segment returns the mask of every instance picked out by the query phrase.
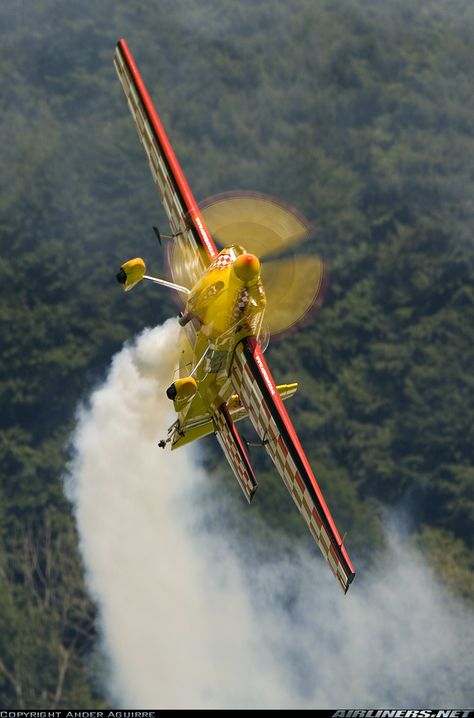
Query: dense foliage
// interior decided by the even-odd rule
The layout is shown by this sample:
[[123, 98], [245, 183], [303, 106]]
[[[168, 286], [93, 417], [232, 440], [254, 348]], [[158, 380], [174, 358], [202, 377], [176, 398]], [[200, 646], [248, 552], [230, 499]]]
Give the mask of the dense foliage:
[[[114, 287], [113, 272], [125, 257], [141, 254], [160, 263], [149, 227], [165, 221], [112, 64], [115, 41], [126, 35], [198, 200], [219, 191], [242, 188], [275, 194], [299, 207], [316, 226], [315, 249], [330, 259], [331, 285], [323, 310], [304, 330], [270, 349], [269, 361], [278, 381], [298, 379], [302, 390], [292, 401], [291, 412], [340, 527], [349, 531], [348, 545], [363, 557], [386, 510], [405, 510], [411, 517], [414, 538], [455, 591], [473, 599], [474, 433], [471, 417], [474, 401], [474, 316], [473, 205], [474, 113], [472, 87], [474, 7], [469, 0], [263, 0], [236, 0], [108, 2], [41, 0], [28, 4], [7, 0], [2, 3], [0, 150], [1, 344], [0, 375], [0, 704], [11, 707], [101, 705], [87, 666], [95, 645], [94, 608], [86, 596], [70, 509], [61, 489], [67, 442], [77, 404], [103, 375], [111, 355], [142, 326], [156, 324], [175, 310], [165, 293], [136, 292], [125, 297]], [[299, 519], [271, 478], [271, 490], [262, 492], [260, 507], [288, 529]]]

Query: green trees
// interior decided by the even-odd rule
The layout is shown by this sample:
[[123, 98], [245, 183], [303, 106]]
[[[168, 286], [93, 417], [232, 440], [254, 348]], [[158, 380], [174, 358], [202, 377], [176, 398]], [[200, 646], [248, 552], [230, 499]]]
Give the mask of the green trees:
[[82, 567], [78, 559], [76, 546], [77, 538], [69, 520], [64, 520], [60, 526], [53, 525], [59, 519], [50, 511], [39, 525], [23, 522], [22, 535], [10, 533], [7, 544], [9, 552], [2, 557], [0, 572], [2, 590], [0, 598], [0, 622], [2, 641], [2, 651], [0, 659], [0, 693], [3, 704], [27, 709], [41, 704], [53, 707], [94, 702], [101, 702], [90, 688], [90, 678], [84, 670], [83, 657], [90, 654], [96, 636], [94, 623], [95, 611], [83, 587]]
[[[159, 274], [160, 252], [147, 228], [165, 221], [112, 66], [113, 46], [120, 35], [127, 37], [197, 199], [238, 187], [272, 193], [296, 205], [315, 223], [314, 249], [329, 258], [331, 283], [323, 309], [303, 331], [268, 349], [276, 380], [299, 380], [301, 388], [290, 409], [337, 521], [361, 559], [380, 536], [380, 518], [387, 509], [407, 510], [412, 517], [415, 539], [452, 587], [472, 601], [473, 433], [474, 297], [472, 175], [474, 112], [471, 87], [473, 11], [470, 3], [444, 0], [293, 2], [135, 2], [132, 13], [125, 2], [68, 4], [43, 0], [22, 11], [19, 4], [7, 2], [0, 12], [3, 27], [0, 114], [0, 247], [0, 339], [0, 698], [8, 706], [100, 704], [84, 661], [94, 648], [94, 608], [86, 596], [70, 511], [61, 484], [76, 406], [102, 377], [111, 355], [142, 326], [155, 324], [176, 310], [169, 296], [140, 290], [125, 298], [114, 286], [114, 271], [125, 258], [143, 254]], [[256, 511], [270, 501], [279, 525], [292, 525], [277, 491], [260, 496]]]

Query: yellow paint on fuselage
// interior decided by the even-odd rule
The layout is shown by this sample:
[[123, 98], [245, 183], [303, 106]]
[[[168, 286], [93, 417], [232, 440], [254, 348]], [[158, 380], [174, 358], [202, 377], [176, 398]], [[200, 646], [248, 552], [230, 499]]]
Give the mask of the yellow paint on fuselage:
[[184, 312], [185, 317], [192, 317], [193, 330], [185, 332], [191, 345], [184, 347], [180, 364], [180, 377], [193, 375], [197, 382], [198, 389], [195, 398], [184, 407], [175, 405], [181, 425], [195, 416], [214, 411], [231, 396], [233, 389], [228, 377], [235, 347], [245, 336], [259, 336], [265, 309], [265, 294], [258, 270], [260, 264], [249, 259], [249, 266], [256, 268], [245, 273], [246, 281], [240, 278], [234, 268], [235, 259], [246, 253], [242, 247], [236, 245], [221, 251], [191, 291]]
[[[223, 341], [223, 336], [230, 332], [244, 313], [248, 320], [255, 319], [262, 313], [265, 305], [265, 296], [259, 274], [253, 276], [246, 282], [239, 278], [233, 268], [235, 260], [244, 253], [241, 247], [233, 246], [222, 251], [193, 288], [187, 302], [186, 311], [192, 313], [200, 322], [200, 332], [208, 339]], [[247, 294], [249, 306], [246, 306]]]

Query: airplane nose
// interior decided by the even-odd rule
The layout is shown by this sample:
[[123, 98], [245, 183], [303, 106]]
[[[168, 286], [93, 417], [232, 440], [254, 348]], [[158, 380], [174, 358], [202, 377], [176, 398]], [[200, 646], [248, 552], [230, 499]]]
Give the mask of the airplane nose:
[[235, 260], [233, 267], [236, 274], [239, 279], [247, 284], [257, 279], [260, 272], [260, 262], [258, 258], [252, 254], [244, 253]]

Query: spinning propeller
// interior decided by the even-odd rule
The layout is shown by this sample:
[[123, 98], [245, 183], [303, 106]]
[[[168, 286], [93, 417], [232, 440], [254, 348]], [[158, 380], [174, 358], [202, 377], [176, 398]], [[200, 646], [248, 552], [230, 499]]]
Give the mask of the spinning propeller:
[[[200, 207], [205, 222], [219, 249], [239, 243], [248, 252], [257, 256], [261, 262], [261, 276], [267, 299], [265, 319], [272, 336], [279, 335], [300, 324], [322, 304], [326, 280], [325, 266], [321, 257], [303, 249], [310, 237], [311, 229], [307, 220], [294, 209], [270, 196], [247, 192], [221, 194], [203, 202]], [[191, 255], [187, 258], [180, 251], [176, 243], [168, 245], [168, 261], [173, 281], [189, 287], [194, 283], [193, 278], [197, 274], [196, 259]]]

